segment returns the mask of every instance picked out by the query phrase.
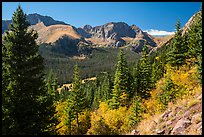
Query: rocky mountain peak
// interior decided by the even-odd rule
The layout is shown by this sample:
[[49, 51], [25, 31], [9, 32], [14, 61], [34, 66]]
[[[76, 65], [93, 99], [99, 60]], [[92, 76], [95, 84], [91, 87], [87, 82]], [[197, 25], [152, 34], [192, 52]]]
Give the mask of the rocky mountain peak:
[[90, 25], [86, 25], [81, 28], [84, 29], [86, 31], [88, 31], [92, 29], [92, 26]]
[[45, 26], [48, 26], [58, 24], [60, 24], [69, 25], [61, 21], [57, 21], [52, 18], [53, 17], [47, 16], [43, 16], [39, 14], [35, 13], [33, 14], [28, 14], [27, 18], [28, 20], [31, 24], [32, 25], [34, 25], [40, 22], [43, 22]]

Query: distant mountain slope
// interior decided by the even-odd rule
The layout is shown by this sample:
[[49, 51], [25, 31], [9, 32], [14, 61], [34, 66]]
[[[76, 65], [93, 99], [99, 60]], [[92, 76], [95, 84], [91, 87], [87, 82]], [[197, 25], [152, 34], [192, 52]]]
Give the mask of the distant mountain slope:
[[[56, 25], [56, 24], [60, 24], [69, 25], [65, 23], [64, 22], [55, 20], [52, 18], [48, 16], [43, 16], [39, 14], [35, 13], [33, 14], [28, 14], [27, 16], [27, 20], [29, 21], [31, 25], [34, 25], [40, 22], [43, 22], [45, 26]], [[4, 31], [9, 29], [8, 28], [8, 27], [11, 22], [11, 20], [2, 20], [2, 35]]]
[[[133, 48], [137, 50], [138, 45], [140, 48], [145, 44], [149, 45], [149, 47], [155, 47], [157, 46], [152, 37], [148, 34], [135, 25], [130, 26], [127, 24], [123, 22], [110, 22], [100, 26], [93, 27], [89, 25], [86, 25], [82, 28], [77, 28], [61, 21], [57, 21], [52, 18], [48, 16], [43, 16], [39, 14], [36, 13], [32, 14], [28, 14], [27, 18], [31, 25], [30, 29], [31, 28], [36, 29], [39, 35], [38, 40], [39, 43], [53, 43], [66, 37], [63, 36], [70, 37], [66, 40], [70, 39], [80, 39], [80, 41], [94, 45], [110, 47], [108, 46], [119, 47], [120, 47], [132, 42], [133, 41], [138, 41], [139, 45], [132, 44]], [[7, 30], [9, 25], [11, 22], [11, 20], [2, 20], [2, 33], [6, 30]]]
[[68, 25], [64, 25], [58, 24], [57, 25], [45, 26], [43, 22], [41, 22], [35, 25], [31, 25], [33, 26], [29, 27], [35, 30], [38, 32], [38, 39], [37, 39], [39, 43], [52, 43], [56, 41], [62, 37], [65, 36], [70, 37], [72, 39], [80, 39], [81, 37], [75, 30], [73, 26]]

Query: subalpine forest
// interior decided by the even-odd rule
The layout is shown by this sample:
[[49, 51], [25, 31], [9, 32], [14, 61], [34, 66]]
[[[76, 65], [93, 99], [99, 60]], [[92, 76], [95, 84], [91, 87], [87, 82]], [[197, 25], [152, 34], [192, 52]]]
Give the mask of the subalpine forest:
[[58, 93], [59, 83], [53, 70], [47, 71], [45, 60], [42, 55], [36, 42], [38, 36], [35, 30], [28, 30], [29, 24], [26, 19], [26, 15], [19, 5], [12, 17], [12, 22], [9, 28], [11, 30], [4, 33], [2, 44], [2, 134], [7, 135], [85, 135], [116, 135], [127, 134], [140, 125], [140, 122], [151, 116], [164, 112], [170, 103], [174, 103], [176, 100], [189, 97], [194, 95], [198, 89], [201, 90], [202, 84], [202, 9], [197, 14], [194, 23], [189, 27], [188, 32], [183, 35], [181, 30], [180, 21], [175, 21], [175, 27], [176, 31], [173, 38], [156, 52], [149, 54], [146, 46], [143, 47], [142, 56], [133, 58], [131, 63], [127, 60], [128, 52], [120, 48], [111, 50], [117, 51], [117, 59], [114, 65], [115, 67], [108, 71], [97, 68], [101, 72], [96, 74], [91, 74], [91, 68], [88, 72], [90, 73], [89, 77], [95, 76], [96, 80], [81, 82], [85, 76], [80, 69], [78, 63], [66, 65], [73, 65], [72, 75], [68, 78], [71, 85], [70, 89], [63, 89]]

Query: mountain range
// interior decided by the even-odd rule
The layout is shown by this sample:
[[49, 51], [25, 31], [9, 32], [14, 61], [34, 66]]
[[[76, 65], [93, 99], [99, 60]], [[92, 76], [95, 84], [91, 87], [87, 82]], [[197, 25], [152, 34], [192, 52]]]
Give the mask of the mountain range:
[[[136, 52], [141, 52], [143, 45], [146, 44], [150, 50], [156, 48], [156, 49], [171, 39], [173, 35], [162, 37], [156, 37], [152, 36], [146, 32], [142, 31], [138, 26], [134, 25], [129, 26], [126, 22], [110, 22], [103, 25], [94, 27], [90, 25], [86, 25], [82, 27], [77, 28], [73, 26], [62, 21], [58, 21], [53, 19], [52, 17], [39, 15], [41, 14], [33, 13], [35, 14], [28, 14], [27, 19], [31, 25], [29, 28], [38, 31], [38, 37], [37, 41], [39, 44], [46, 43], [52, 45], [60, 45], [64, 47], [71, 44], [74, 44], [78, 46], [83, 45], [90, 45], [98, 47], [118, 47], [125, 46], [131, 48]], [[6, 29], [7, 31], [8, 27], [12, 20], [2, 20], [2, 35]], [[195, 14], [186, 24], [183, 29], [183, 34], [193, 21]]]
[[[150, 49], [157, 46], [157, 45], [153, 39], [153, 36], [149, 35], [148, 33], [144, 32], [138, 27], [135, 25], [129, 26], [127, 23], [123, 22], [110, 22], [100, 26], [97, 26], [93, 27], [89, 25], [85, 25], [84, 27], [77, 28], [73, 26], [62, 21], [58, 21], [53, 19], [52, 17], [39, 15], [41, 14], [33, 13], [35, 14], [29, 14], [27, 15], [27, 19], [30, 23], [31, 24], [30, 28], [35, 29], [38, 33], [39, 38], [38, 36], [37, 42], [41, 44], [43, 43], [47, 43], [55, 45], [60, 40], [66, 39], [70, 41], [70, 40], [75, 42], [73, 43], [81, 43], [86, 45], [89, 44], [97, 46], [114, 47], [120, 47], [131, 43], [133, 50], [140, 52], [144, 44], [147, 44]], [[11, 20], [2, 20], [2, 35], [6, 29], [7, 31], [8, 27], [11, 22]]]

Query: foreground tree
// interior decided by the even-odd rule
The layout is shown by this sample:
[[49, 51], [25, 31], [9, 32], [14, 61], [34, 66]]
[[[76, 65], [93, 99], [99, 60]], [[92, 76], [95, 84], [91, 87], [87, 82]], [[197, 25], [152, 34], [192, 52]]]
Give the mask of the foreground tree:
[[194, 22], [190, 27], [188, 35], [189, 39], [188, 40], [188, 48], [189, 46], [188, 54], [189, 58], [195, 58], [196, 60], [196, 62], [195, 62], [198, 66], [198, 70], [199, 76], [197, 77], [201, 80], [199, 81], [202, 82], [202, 10], [200, 10], [197, 14], [196, 18]]
[[148, 57], [148, 54], [147, 47], [145, 44], [142, 51], [142, 57], [140, 61], [140, 64], [136, 66], [139, 67], [135, 70], [139, 72], [135, 72], [137, 80], [135, 81], [138, 83], [135, 83], [137, 88], [136, 87], [136, 91], [142, 98], [146, 98], [146, 99], [150, 97], [150, 93], [149, 92], [152, 88], [152, 72], [150, 62], [147, 57]]
[[28, 30], [29, 23], [26, 19], [26, 15], [19, 5], [17, 9], [14, 13], [12, 18], [12, 22], [10, 26], [10, 31], [6, 33], [3, 38], [2, 51], [2, 106], [2, 125], [3, 125], [2, 129], [3, 134], [27, 134], [36, 135], [47, 134], [51, 134], [51, 130], [53, 125], [54, 125], [53, 116], [55, 112], [55, 109], [53, 105], [53, 101], [48, 94], [44, 74], [43, 58], [38, 54], [38, 47], [35, 40], [37, 39], [37, 33], [32, 30]]
[[130, 74], [127, 64], [126, 60], [125, 55], [121, 49], [119, 52], [118, 58], [118, 62], [116, 71], [115, 76], [113, 89], [112, 93], [112, 97], [111, 104], [112, 108], [118, 108], [119, 105], [124, 105], [128, 102], [125, 102], [132, 97], [133, 93], [133, 80], [131, 75]]
[[184, 64], [186, 57], [187, 50], [187, 46], [185, 45], [184, 44], [182, 34], [180, 27], [180, 20], [178, 20], [176, 24], [176, 32], [173, 40], [172, 49], [168, 54], [169, 55], [168, 60], [167, 58], [169, 64], [173, 67], [176, 67], [177, 68], [183, 64]]
[[86, 105], [85, 102], [85, 96], [83, 91], [82, 93], [81, 86], [81, 80], [80, 80], [78, 67], [79, 66], [75, 65], [74, 70], [72, 86], [69, 98], [67, 101], [68, 101], [67, 112], [69, 113], [67, 119], [69, 127], [69, 130], [71, 130], [71, 123], [72, 119], [76, 119], [77, 132], [78, 136], [80, 133], [80, 129], [79, 116], [81, 112], [82, 112]]

